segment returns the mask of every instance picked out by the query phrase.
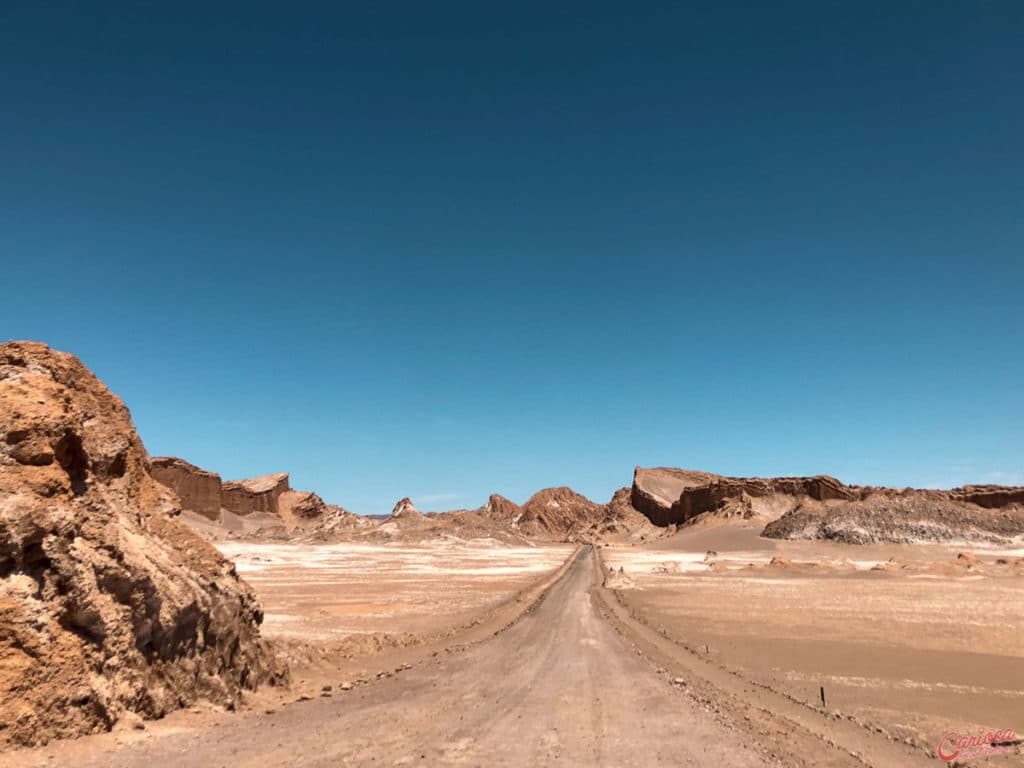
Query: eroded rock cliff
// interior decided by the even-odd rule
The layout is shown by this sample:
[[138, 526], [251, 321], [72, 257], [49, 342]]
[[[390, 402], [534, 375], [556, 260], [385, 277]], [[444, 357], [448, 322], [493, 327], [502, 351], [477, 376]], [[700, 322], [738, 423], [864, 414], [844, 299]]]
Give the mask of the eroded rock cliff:
[[125, 406], [76, 358], [38, 343], [10, 342], [0, 347], [0, 742], [29, 744], [108, 729], [128, 711], [153, 718], [203, 697], [230, 706], [243, 690], [284, 676], [258, 631], [263, 614], [250, 588], [236, 574], [234, 565], [172, 517], [178, 510], [177, 498], [151, 477], [149, 460]]

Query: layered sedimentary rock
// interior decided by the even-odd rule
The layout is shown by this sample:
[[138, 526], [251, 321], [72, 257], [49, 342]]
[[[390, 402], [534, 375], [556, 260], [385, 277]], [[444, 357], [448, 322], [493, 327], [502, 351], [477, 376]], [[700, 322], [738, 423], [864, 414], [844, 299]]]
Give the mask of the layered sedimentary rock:
[[672, 519], [670, 511], [685, 490], [704, 487], [722, 477], [713, 474], [672, 468], [660, 468], [648, 469], [637, 467], [634, 472], [634, 477], [631, 489], [631, 505], [650, 519], [654, 524], [664, 526], [680, 521]]
[[14, 342], [0, 345], [0, 742], [29, 744], [108, 729], [128, 711], [154, 718], [203, 696], [226, 705], [236, 702], [241, 690], [282, 676], [258, 631], [263, 614], [250, 588], [236, 576], [234, 565], [172, 517], [178, 510], [177, 497], [151, 477], [149, 460], [125, 406], [77, 358], [36, 343]]
[[1024, 487], [1011, 487], [991, 485], [971, 485], [953, 489], [949, 493], [953, 499], [992, 509], [1004, 507], [1015, 504], [1024, 505]]
[[173, 490], [179, 497], [182, 507], [213, 520], [220, 519], [222, 482], [219, 475], [209, 472], [176, 457], [153, 457], [151, 461], [151, 474], [154, 479]]
[[767, 478], [731, 478], [708, 473], [668, 468], [644, 469], [637, 466], [631, 491], [632, 505], [647, 516], [655, 525], [664, 526], [683, 523], [703, 513], [714, 511], [753, 517], [760, 505], [754, 501], [781, 497], [793, 498], [806, 497], [817, 500], [858, 498], [861, 489], [849, 487], [828, 476]]
[[221, 487], [221, 503], [223, 508], [238, 516], [245, 516], [254, 513], [264, 513], [276, 515], [279, 513], [278, 500], [283, 493], [290, 490], [288, 473], [281, 472], [240, 480], [224, 482]]
[[[159, 457], [151, 460], [153, 478], [177, 493], [183, 508], [230, 527], [233, 535], [239, 535], [238, 526], [242, 526], [243, 535], [255, 534], [260, 531], [278, 536], [285, 533], [314, 532], [323, 537], [358, 527], [356, 516], [339, 506], [327, 504], [315, 493], [290, 489], [288, 473], [275, 473], [249, 479], [223, 482], [217, 474], [204, 470], [176, 457]], [[246, 532], [245, 525], [250, 525], [251, 529]]]
[[[963, 500], [954, 492], [921, 490], [865, 489], [867, 493], [853, 501], [827, 500], [823, 502], [804, 500], [765, 527], [763, 535], [769, 538], [790, 539], [825, 539], [854, 544], [881, 542], [914, 543], [920, 542], [967, 541], [1007, 544], [1024, 535], [1024, 505], [1011, 501], [1002, 506], [985, 506]], [[1013, 489], [1005, 489], [1003, 499], [1019, 498]], [[992, 505], [993, 499], [987, 496], [981, 499]]]
[[1009, 542], [1024, 534], [1024, 489], [996, 486], [971, 486], [945, 491], [848, 486], [831, 477], [735, 478], [668, 468], [636, 469], [630, 502], [659, 527], [684, 523], [706, 513], [724, 517], [737, 516], [767, 520], [763, 535], [773, 538], [804, 539], [832, 539], [849, 543], [970, 540], [975, 541]]

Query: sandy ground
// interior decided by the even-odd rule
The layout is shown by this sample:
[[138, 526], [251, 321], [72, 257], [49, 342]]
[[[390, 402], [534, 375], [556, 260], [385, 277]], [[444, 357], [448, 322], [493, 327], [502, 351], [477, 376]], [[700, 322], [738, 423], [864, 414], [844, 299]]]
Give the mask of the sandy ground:
[[[640, 620], [728, 670], [818, 708], [821, 686], [825, 688], [826, 708], [923, 748], [934, 749], [944, 732], [1007, 728], [1024, 733], [1024, 572], [1007, 565], [995, 565], [995, 559], [1020, 557], [1021, 552], [970, 548], [981, 564], [969, 566], [957, 557], [965, 548], [933, 545], [844, 546], [825, 542], [783, 542], [758, 539], [755, 529], [711, 527], [689, 531], [645, 549], [603, 548], [603, 560], [613, 569], [623, 568], [635, 587], [617, 592], [619, 598]], [[769, 566], [771, 557], [787, 558], [792, 564]], [[894, 557], [905, 567], [887, 564]]]
[[[942, 764], [929, 755], [943, 732], [979, 725], [1022, 731], [1022, 603], [1024, 578], [988, 564], [996, 553], [983, 553], [981, 566], [951, 565], [956, 549], [858, 548], [759, 540], [753, 528], [694, 528], [645, 548], [510, 547], [492, 542], [415, 545], [296, 545], [231, 542], [224, 547], [266, 604], [268, 634], [286, 649], [320, 649], [321, 656], [296, 657], [292, 688], [262, 690], [235, 713], [201, 705], [145, 726], [3, 754], [4, 766], [292, 766], [379, 765], [784, 766], [788, 768], [893, 768]], [[606, 567], [624, 568], [633, 589], [605, 589]], [[1020, 752], [970, 763], [978, 765], [1022, 765]], [[911, 567], [873, 572], [872, 565], [900, 555]], [[357, 641], [385, 634], [413, 640], [370, 647]], [[830, 564], [768, 566], [771, 556]], [[704, 563], [706, 549], [716, 549], [714, 568]], [[815, 700], [820, 684], [826, 686], [827, 706]]]
[[424, 545], [395, 544], [376, 545], [346, 543], [325, 545], [216, 542], [216, 546], [235, 563], [239, 573], [253, 586], [265, 610], [263, 634], [271, 640], [297, 640], [326, 643], [358, 635], [384, 633], [394, 636], [429, 635], [468, 623], [545, 575], [554, 571], [575, 548], [569, 545], [514, 547], [484, 540], [464, 543], [442, 541]]
[[88, 749], [80, 751], [74, 764], [82, 766], [195, 766], [200, 755], [203, 766], [445, 765], [449, 766], [604, 765], [610, 766], [697, 765], [761, 766], [779, 763], [761, 755], [715, 714], [696, 704], [682, 688], [660, 674], [599, 616], [591, 595], [596, 569], [592, 553], [584, 552], [534, 609], [502, 633], [456, 654], [439, 655], [398, 675], [340, 696], [303, 701], [269, 714], [245, 713], [211, 727], [167, 730], [117, 746], [94, 739]]

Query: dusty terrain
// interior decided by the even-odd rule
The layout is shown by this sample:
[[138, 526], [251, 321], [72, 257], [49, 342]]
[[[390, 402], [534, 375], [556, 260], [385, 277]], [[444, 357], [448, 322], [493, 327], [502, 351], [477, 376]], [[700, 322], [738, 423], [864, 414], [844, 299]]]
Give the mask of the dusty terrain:
[[1001, 764], [1024, 764], [1018, 733], [1024, 732], [1024, 488], [972, 486], [943, 491], [848, 486], [830, 477], [737, 478], [670, 468], [635, 469], [633, 484], [601, 505], [566, 487], [546, 488], [520, 505], [496, 493], [479, 509], [426, 514], [404, 497], [387, 517], [361, 518], [311, 492], [293, 490], [284, 471], [233, 481], [170, 456], [150, 461], [124, 404], [74, 357], [31, 342], [0, 345], [0, 738], [4, 765], [194, 765], [477, 764], [899, 766], [932, 763], [944, 736], [1000, 734]]
[[[652, 660], [629, 640], [629, 631], [603, 619], [604, 604], [596, 598], [600, 574], [592, 551], [583, 551], [534, 609], [500, 634], [458, 652], [429, 657], [399, 674], [336, 696], [315, 698], [269, 713], [246, 713], [217, 721], [216, 727], [155, 727], [150, 734], [124, 736], [120, 746], [112, 736], [94, 737], [77, 745], [75, 765], [190, 766], [199, 753], [207, 764], [240, 766], [329, 765], [599, 765], [622, 766], [677, 765], [858, 765], [847, 752], [827, 746], [811, 733], [790, 732], [784, 741], [776, 732], [785, 723], [769, 712], [733, 719], [728, 707], [711, 700], [703, 688], [691, 688]], [[47, 764], [39, 753], [14, 754], [12, 766]], [[67, 754], [59, 744], [49, 752], [58, 762]]]
[[933, 750], [940, 736], [950, 730], [975, 732], [1010, 727], [1021, 733], [1024, 696], [1024, 550], [975, 547], [968, 549], [933, 544], [852, 546], [825, 541], [777, 542], [758, 537], [758, 526], [711, 525], [689, 529], [648, 549], [603, 548], [602, 557], [618, 579], [618, 600], [642, 622], [716, 665], [817, 709], [824, 686], [827, 708], [893, 738]]
[[289, 657], [297, 670], [305, 661], [329, 656], [354, 658], [386, 648], [426, 642], [472, 623], [555, 571], [575, 549], [570, 545], [509, 546], [486, 539], [467, 543], [443, 541], [426, 544], [275, 544], [256, 542], [219, 542], [218, 549], [235, 561], [239, 572], [254, 589], [266, 613], [262, 633]]
[[[238, 713], [201, 707], [147, 724], [146, 731], [122, 731], [6, 754], [9, 765], [193, 765], [196, 754], [212, 765], [548, 765], [638, 765], [902, 766], [935, 764], [928, 756], [944, 731], [1020, 726], [1020, 576], [981, 552], [982, 565], [956, 560], [955, 550], [885, 546], [846, 548], [857, 557], [850, 566], [800, 566], [801, 561], [821, 561], [822, 542], [778, 542], [759, 539], [749, 526], [698, 526], [648, 547], [524, 548], [489, 545], [315, 546], [234, 542], [223, 545], [268, 604], [267, 636], [292, 651], [293, 688], [250, 694]], [[961, 583], [1007, 604], [951, 639], [949, 619], [931, 619], [916, 603], [922, 596], [948, 609], [940, 588]], [[377, 637], [383, 627], [409, 633], [412, 643], [345, 645], [352, 637]], [[877, 562], [888, 564], [898, 551], [918, 579], [869, 569]], [[599, 561], [624, 570], [626, 589], [614, 590]], [[458, 600], [437, 600], [445, 580]], [[813, 700], [820, 684], [827, 688], [827, 707]], [[1019, 764], [1019, 755], [999, 757], [1002, 765]], [[830, 560], [844, 555], [826, 542]], [[719, 554], [704, 564], [710, 544]], [[797, 611], [791, 601], [810, 600]]]

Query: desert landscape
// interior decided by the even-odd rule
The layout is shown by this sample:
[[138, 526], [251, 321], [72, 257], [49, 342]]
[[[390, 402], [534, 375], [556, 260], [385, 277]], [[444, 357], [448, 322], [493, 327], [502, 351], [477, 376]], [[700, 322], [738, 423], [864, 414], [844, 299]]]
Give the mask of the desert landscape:
[[521, 505], [495, 493], [480, 509], [424, 514], [406, 497], [386, 517], [362, 517], [291, 486], [286, 472], [230, 482], [178, 458], [149, 458], [122, 402], [74, 357], [33, 342], [0, 345], [0, 556], [0, 730], [4, 766], [194, 764], [198, 753], [208, 765], [495, 764], [890, 766], [935, 764], [1023, 764], [1024, 646], [1024, 488], [972, 486], [945, 491], [851, 487], [831, 478], [734, 478], [671, 468], [635, 469], [632, 483], [601, 505], [563, 487], [541, 490]]
[[4, 2], [0, 8], [0, 496], [0, 768], [681, 768], [1024, 768], [1024, 99], [1024, 2], [751, 2], [107, 2]]

